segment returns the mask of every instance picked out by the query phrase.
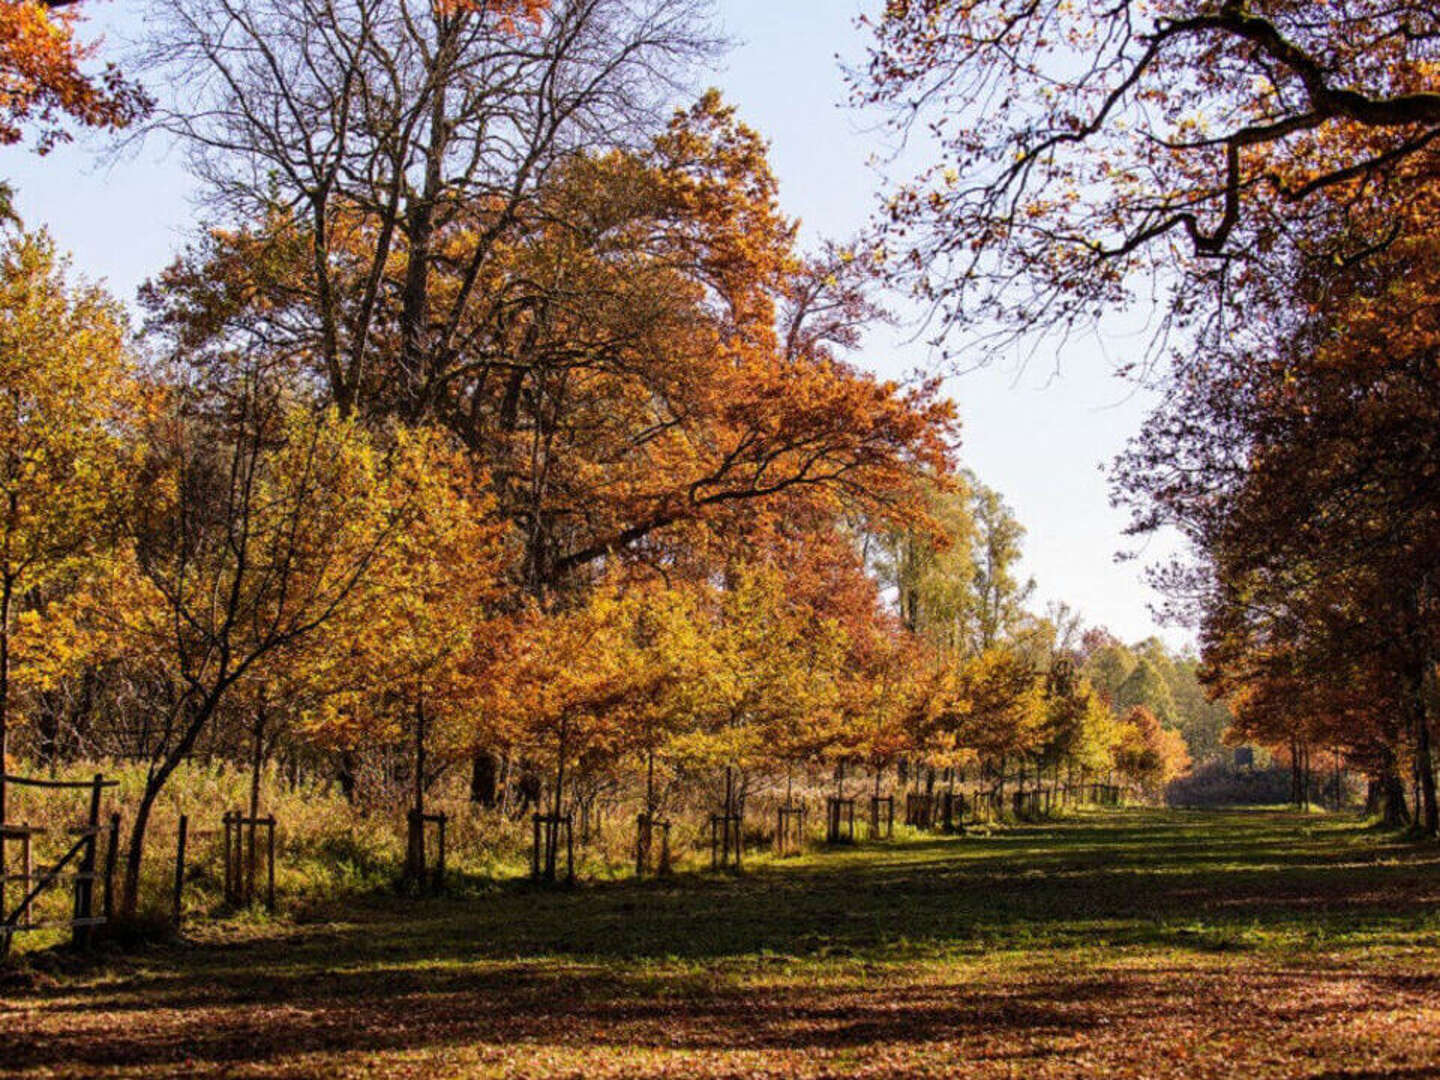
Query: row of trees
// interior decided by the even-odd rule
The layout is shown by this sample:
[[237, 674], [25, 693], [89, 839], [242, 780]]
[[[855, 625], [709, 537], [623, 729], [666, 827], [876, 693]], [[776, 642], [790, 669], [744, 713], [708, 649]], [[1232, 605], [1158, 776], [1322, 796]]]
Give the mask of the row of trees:
[[500, 759], [561, 810], [582, 786], [643, 761], [652, 812], [674, 776], [719, 767], [775, 776], [841, 762], [982, 771], [988, 780], [1116, 771], [1155, 794], [1183, 761], [1183, 745], [1140, 700], [1121, 718], [1081, 674], [1073, 618], [1035, 619], [1015, 570], [1022, 532], [998, 495], [957, 469], [955, 409], [934, 384], [883, 383], [845, 359], [882, 313], [871, 297], [873, 264], [836, 249], [805, 255], [781, 206], [762, 140], [712, 91], [679, 112], [661, 108], [691, 65], [714, 49], [700, 6], [684, 0], [461, 3], [179, 0], [155, 11], [149, 66], [181, 89], [153, 104], [114, 74], [91, 86], [111, 107], [68, 109], [83, 123], [143, 122], [189, 151], [213, 215], [196, 242], [142, 290], [145, 325], [133, 335], [118, 304], [76, 278], [43, 234], [14, 233], [0, 256], [0, 748], [46, 765], [109, 756], [144, 763], [148, 780], [130, 819], [122, 909], [134, 912], [151, 812], [178, 767], [197, 754], [260, 767], [275, 755], [333, 775], [358, 802], [404, 785], [419, 812], [434, 782], [468, 763], [479, 801], [491, 800]]
[[1440, 22], [1433, 4], [1384, 0], [1320, 4], [1273, 0], [1169, 0], [1099, 5], [1045, 2], [916, 0], [886, 5], [867, 67], [853, 74], [857, 98], [891, 109], [899, 131], [927, 124], [941, 161], [891, 191], [879, 244], [897, 280], [934, 306], [944, 327], [1008, 341], [1042, 326], [1066, 337], [1141, 299], [1159, 314], [1160, 333], [1128, 370], [1164, 392], [1165, 401], [1116, 467], [1116, 498], [1133, 509], [1136, 534], [1177, 527], [1192, 543], [1196, 559], [1156, 572], [1179, 614], [1201, 627], [1204, 682], [1236, 710], [1235, 736], [1281, 747], [1302, 774], [1313, 750], [1333, 748], [1368, 775], [1390, 821], [1407, 820], [1406, 779], [1413, 779], [1416, 818], [1430, 836], [1439, 828], [1433, 755], [1439, 632], [1436, 420], [1440, 389], [1435, 213], [1440, 170]]
[[[1284, 748], [1300, 763], [1321, 748], [1337, 748], [1375, 778], [1387, 818], [1398, 823], [1414, 817], [1427, 834], [1438, 830], [1431, 734], [1436, 716], [1437, 623], [1433, 581], [1438, 558], [1435, 429], [1440, 390], [1435, 331], [1437, 250], [1431, 237], [1397, 240], [1358, 266], [1299, 264], [1289, 285], [1275, 295], [1276, 320], [1202, 361], [1175, 403], [1155, 419], [1156, 448], [1176, 454], [1166, 465], [1139, 451], [1127, 460], [1130, 488], [1187, 528], [1205, 556], [1204, 573], [1175, 570], [1168, 583], [1201, 613], [1209, 681], [1235, 701], [1239, 733]], [[1432, 184], [1400, 208], [1383, 199], [1385, 216], [1433, 211]], [[1334, 223], [1334, 229], [1363, 228], [1374, 207], [1363, 197]], [[1200, 438], [1180, 412], [1209, 417], [1211, 434]], [[1415, 807], [1407, 807], [1405, 780], [1414, 779]], [[1202, 500], [1193, 485], [1201, 483], [1210, 491]]]
[[[995, 783], [1048, 770], [1121, 775], [1155, 794], [1184, 763], [1183, 745], [1137, 697], [1124, 722], [1072, 667], [1086, 656], [1073, 625], [1027, 615], [1013, 572], [1019, 530], [993, 493], [929, 467], [912, 475], [928, 501], [991, 514], [1010, 539], [1003, 555], [984, 536], [939, 532], [929, 515], [868, 517], [848, 489], [818, 488], [765, 498], [734, 532], [724, 520], [635, 558], [615, 558], [537, 599], [525, 593], [524, 542], [469, 452], [436, 427], [361, 423], [295, 385], [246, 369], [221, 390], [177, 375], [172, 363], [142, 364], [128, 349], [117, 308], [92, 288], [69, 284], [48, 240], [22, 235], [5, 252], [0, 342], [12, 407], [5, 417], [4, 620], [0, 624], [0, 735], [17, 725], [26, 757], [48, 764], [104, 756], [149, 762], [149, 779], [131, 827], [129, 872], [138, 880], [149, 814], [174, 770], [197, 752], [259, 767], [279, 751], [336, 773], [358, 800], [375, 799], [408, 776], [420, 807], [431, 784], [458, 765], [493, 754], [546, 779], [557, 813], [570, 792], [639, 759], [650, 765], [649, 801], [676, 774], [725, 767], [756, 774], [804, 773], [825, 762], [863, 763], [878, 773], [897, 763], [984, 773]], [[884, 581], [924, 551], [931, 568], [901, 589], [911, 630], [884, 599]], [[975, 637], [953, 632], [960, 617], [991, 628]], [[375, 758], [403, 764], [388, 771], [363, 767]]]

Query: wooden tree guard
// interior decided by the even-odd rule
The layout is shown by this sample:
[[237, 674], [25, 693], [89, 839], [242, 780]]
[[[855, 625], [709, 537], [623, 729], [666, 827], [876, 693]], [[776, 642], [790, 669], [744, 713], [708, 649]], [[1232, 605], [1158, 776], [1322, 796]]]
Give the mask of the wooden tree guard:
[[557, 879], [558, 862], [561, 837], [563, 831], [566, 860], [566, 883], [574, 883], [574, 860], [573, 813], [561, 815], [533, 815], [532, 879], [538, 882], [555, 883]]
[[580, 843], [582, 847], [588, 847], [592, 839], [600, 840], [602, 836], [602, 811], [593, 798], [579, 800], [580, 816]]
[[964, 833], [967, 805], [964, 795], [958, 792], [946, 791], [941, 794], [941, 804], [940, 809], [942, 830], [946, 833]]
[[712, 871], [731, 869], [738, 873], [742, 870], [743, 852], [743, 798], [737, 794], [734, 779], [734, 767], [728, 764], [725, 769], [725, 793], [722, 813], [711, 815], [710, 830]]
[[654, 836], [658, 829], [660, 836], [659, 857], [655, 872], [658, 877], [668, 877], [672, 873], [670, 847], [671, 822], [667, 820], [659, 820], [646, 813], [642, 813], [637, 816], [636, 877], [643, 879], [650, 871], [654, 849]]
[[[113, 915], [113, 877], [120, 816], [113, 814], [108, 829], [99, 823], [102, 790], [117, 786], [118, 781], [107, 781], [97, 772], [90, 781], [56, 781], [2, 774], [4, 783], [53, 790], [90, 791], [90, 800], [85, 824], [67, 831], [76, 841], [52, 867], [35, 866], [33, 854], [33, 838], [45, 834], [44, 829], [0, 823], [0, 869], [0, 956], [7, 954], [14, 933], [63, 925], [72, 930], [72, 944], [82, 949], [91, 943], [93, 930]], [[36, 922], [31, 906], [43, 892], [65, 878], [73, 883], [71, 918], [57, 922]], [[18, 840], [21, 848], [20, 874], [9, 874], [7, 843]], [[97, 852], [100, 835], [109, 833], [104, 872], [97, 871]], [[95, 881], [104, 878], [104, 914], [95, 914]], [[8, 884], [13, 881], [20, 884], [21, 899], [14, 909], [8, 909]], [[74, 863], [76, 869], [67, 872], [66, 868]]]
[[777, 857], [799, 856], [803, 851], [806, 811], [804, 804], [788, 801], [777, 808], [777, 816], [775, 838], [775, 853]]
[[830, 796], [827, 800], [827, 844], [854, 844], [854, 815], [855, 799]]
[[266, 830], [266, 909], [272, 913], [275, 909], [275, 836], [276, 820], [273, 816], [263, 817], [246, 817], [239, 809], [224, 815], [224, 892], [226, 902], [234, 906], [248, 906], [254, 902], [256, 890], [257, 830]]
[[737, 872], [742, 869], [743, 849], [743, 817], [736, 812], [711, 815], [710, 823], [712, 862], [712, 871], [732, 868]]
[[913, 828], [929, 829], [933, 826], [934, 818], [934, 805], [935, 801], [933, 795], [915, 792], [907, 793], [906, 806], [906, 825]]
[[1092, 805], [1108, 807], [1115, 807], [1120, 805], [1121, 790], [1118, 786], [1107, 784], [1094, 783], [1080, 786], [1082, 798], [1087, 798]]
[[[409, 834], [407, 850], [406, 881], [427, 889], [438, 893], [443, 886], [446, 864], [446, 845], [447, 815], [443, 813], [418, 813], [412, 808], [407, 815]], [[434, 865], [430, 866], [427, 854], [426, 825], [434, 826], [436, 837], [436, 859]]]
[[1015, 816], [1034, 820], [1048, 816], [1052, 813], [1054, 804], [1052, 788], [1036, 788], [1031, 790], [1015, 792], [1012, 798]]
[[[188, 816], [181, 813], [178, 824], [176, 856], [172, 902], [172, 925], [178, 934], [183, 925], [183, 890], [188, 829]], [[227, 854], [228, 852], [228, 835], [227, 837]]]
[[894, 796], [877, 796], [871, 796], [870, 805], [870, 838], [875, 839], [889, 839], [893, 837], [894, 812]]

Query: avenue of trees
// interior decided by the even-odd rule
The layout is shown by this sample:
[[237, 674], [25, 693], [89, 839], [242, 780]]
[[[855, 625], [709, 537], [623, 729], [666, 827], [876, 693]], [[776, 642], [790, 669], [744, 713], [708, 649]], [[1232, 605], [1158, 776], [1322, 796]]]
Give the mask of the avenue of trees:
[[468, 772], [475, 802], [494, 805], [508, 784], [558, 812], [599, 781], [644, 769], [640, 806], [653, 813], [683, 780], [730, 771], [744, 784], [853, 768], [933, 787], [942, 772], [991, 785], [1111, 778], [1156, 798], [1189, 758], [1176, 726], [1200, 713], [1146, 682], [1164, 650], [1139, 660], [1062, 609], [1037, 617], [1017, 568], [1023, 531], [1001, 497], [959, 466], [956, 410], [934, 382], [903, 386], [868, 375], [851, 357], [882, 312], [874, 264], [838, 249], [800, 251], [759, 136], [713, 90], [673, 104], [718, 43], [694, 0], [300, 0], [173, 0], [153, 10], [138, 78], [179, 89], [156, 101], [111, 69], [96, 75], [70, 5], [7, 4], [0, 62], [13, 138], [35, 129], [42, 149], [74, 126], [121, 128], [180, 147], [207, 195], [194, 240], [142, 289], [139, 320], [70, 266], [45, 234], [11, 225], [0, 254], [0, 746], [8, 773], [111, 760], [144, 770], [138, 805], [126, 807], [121, 911], [136, 910], [151, 818], [178, 769], [196, 759], [330, 777], [361, 811], [405, 797], [418, 813], [435, 784]]
[[1264, 742], [1302, 763], [1331, 751], [1372, 778], [1372, 794], [1388, 820], [1437, 834], [1434, 733], [1439, 705], [1440, 585], [1440, 336], [1435, 213], [1440, 192], [1440, 16], [1432, 3], [1191, 0], [1093, 5], [1054, 0], [918, 0], [888, 4], [875, 24], [869, 66], [852, 74], [857, 97], [890, 109], [900, 131], [924, 128], [941, 155], [934, 168], [889, 193], [882, 241], [892, 277], [931, 304], [942, 327], [1005, 342], [1042, 324], [1060, 334], [1078, 332], [1136, 301], [1154, 302], [1163, 318], [1152, 349], [1134, 371], [1164, 395], [1153, 417], [1115, 466], [1115, 498], [1133, 511], [1136, 534], [1175, 527], [1190, 541], [1194, 559], [1156, 570], [1176, 612], [1200, 627], [1203, 681], [1236, 712], [1231, 740]]

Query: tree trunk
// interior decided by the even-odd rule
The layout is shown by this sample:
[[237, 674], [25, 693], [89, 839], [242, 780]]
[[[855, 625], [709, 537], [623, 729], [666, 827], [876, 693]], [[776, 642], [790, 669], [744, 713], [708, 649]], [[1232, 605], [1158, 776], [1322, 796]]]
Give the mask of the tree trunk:
[[472, 770], [470, 786], [470, 801], [489, 809], [494, 809], [498, 803], [498, 768], [495, 756], [487, 751], [475, 750], [472, 759]]
[[415, 723], [413, 803], [409, 825], [407, 852], [407, 875], [413, 882], [420, 882], [424, 879], [425, 863], [424, 841], [425, 825], [423, 818], [425, 787], [424, 779], [425, 759], [425, 714], [422, 694], [417, 694], [415, 708]]
[[121, 900], [120, 913], [125, 919], [134, 920], [138, 910], [139, 886], [144, 850], [144, 840], [154, 803], [161, 788], [152, 781], [146, 788], [137, 807], [129, 838]]
[[[424, 177], [420, 193], [410, 203], [404, 220], [407, 260], [401, 299], [399, 326], [401, 363], [411, 382], [407, 388], [409, 417], [413, 422], [424, 415], [430, 405], [431, 379], [434, 373], [435, 359], [425, 335], [430, 323], [430, 272], [437, 205], [444, 183], [443, 177], [449, 134], [446, 106], [446, 83], [441, 79], [435, 83], [432, 95], [429, 140], [424, 159]], [[452, 46], [449, 33], [442, 33], [434, 60], [435, 70], [443, 69]]]
[[258, 828], [255, 823], [259, 817], [261, 776], [264, 760], [264, 732], [266, 716], [263, 693], [257, 707], [253, 729], [252, 767], [249, 806], [249, 815], [251, 822], [248, 828], [246, 860], [246, 899], [252, 899], [254, 894], [257, 859], [257, 836]]
[[1435, 665], [1427, 655], [1422, 669], [1416, 713], [1417, 728], [1416, 751], [1416, 761], [1420, 784], [1424, 832], [1428, 836], [1440, 835], [1440, 808], [1437, 804], [1437, 798], [1434, 763], [1431, 745], [1431, 728], [1430, 717], [1435, 697]]
[[1300, 740], [1292, 736], [1290, 740], [1290, 804], [1300, 810]]
[[353, 805], [357, 798], [356, 754], [348, 749], [339, 752], [336, 768], [336, 777], [347, 802]]
[[[213, 713], [217, 703], [226, 686], [222, 686], [212, 692], [190, 712], [182, 737], [164, 757], [148, 778], [132, 824], [124, 878], [122, 885], [120, 912], [123, 917], [133, 919], [137, 913], [145, 837], [154, 803], [177, 766], [190, 755], [201, 731]], [[183, 716], [186, 710], [183, 700], [176, 710]]]
[[[9, 696], [11, 612], [13, 599], [14, 579], [9, 574], [0, 579], [0, 824], [8, 823], [7, 785], [3, 775], [8, 769], [8, 714]], [[5, 875], [4, 855], [5, 847], [0, 842], [0, 879]]]
[[[7, 785], [4, 774], [8, 771], [8, 722], [11, 612], [14, 578], [7, 574], [0, 581], [0, 825], [8, 823]], [[4, 915], [7, 896], [7, 847], [4, 838], [0, 838], [0, 916]], [[22, 901], [31, 883], [25, 880], [21, 887]]]
[[1308, 811], [1311, 805], [1312, 782], [1313, 778], [1311, 763], [1311, 752], [1309, 743], [1305, 742], [1301, 744], [1302, 765], [1301, 778], [1301, 807], [1303, 811]]
[[1382, 807], [1382, 821], [1387, 827], [1402, 827], [1410, 823], [1404, 784], [1394, 765], [1393, 755], [1383, 765], [1379, 780], [1379, 784]]

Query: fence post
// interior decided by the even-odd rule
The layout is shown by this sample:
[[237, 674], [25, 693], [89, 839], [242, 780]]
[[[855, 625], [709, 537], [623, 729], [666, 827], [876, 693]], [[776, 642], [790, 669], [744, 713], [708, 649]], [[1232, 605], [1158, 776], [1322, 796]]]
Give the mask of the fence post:
[[257, 833], [260, 823], [257, 809], [248, 820], [245, 833], [246, 839], [243, 856], [244, 868], [243, 876], [245, 897], [247, 906], [255, 901], [258, 852], [258, 842]]
[[237, 809], [231, 811], [232, 834], [233, 844], [231, 848], [227, 848], [226, 857], [230, 864], [228, 870], [233, 892], [231, 901], [236, 907], [244, 903], [243, 890], [243, 813]]
[[[181, 813], [178, 825], [175, 872], [173, 884], [172, 909], [172, 920], [174, 928], [178, 933], [183, 922], [183, 891], [188, 825], [188, 816]], [[228, 812], [224, 815], [226, 848], [225, 852], [226, 884], [227, 900], [230, 892], [230, 865], [229, 856], [230, 834], [230, 816]]]
[[230, 812], [226, 811], [222, 816], [223, 832], [223, 855], [222, 860], [224, 901], [228, 904], [231, 900], [230, 851], [230, 843], [231, 821]]
[[89, 833], [84, 839], [84, 855], [76, 878], [74, 895], [75, 899], [74, 911], [77, 922], [73, 929], [72, 942], [78, 948], [87, 948], [91, 940], [91, 928], [88, 921], [93, 918], [93, 891], [96, 861], [96, 846], [98, 838], [100, 805], [103, 782], [103, 774], [95, 773], [91, 789], [91, 799], [86, 824]]
[[[31, 887], [34, 874], [33, 861], [32, 840], [29, 830], [29, 822], [22, 823], [23, 833], [21, 839], [21, 860], [24, 879], [22, 883], [21, 896], [23, 902], [28, 895]], [[32, 918], [31, 905], [25, 902], [22, 914], [23, 925], [28, 926], [32, 925]]]
[[636, 879], [643, 879], [646, 873], [648, 861], [647, 854], [647, 814], [643, 812], [637, 815], [636, 824]]
[[275, 861], [276, 843], [275, 836], [276, 820], [272, 814], [267, 820], [268, 831], [267, 854], [267, 911], [271, 913], [275, 912]]
[[438, 826], [437, 847], [437, 863], [434, 888], [438, 893], [443, 887], [446, 868], [446, 834], [447, 816], [443, 812], [438, 815], [437, 822]]

